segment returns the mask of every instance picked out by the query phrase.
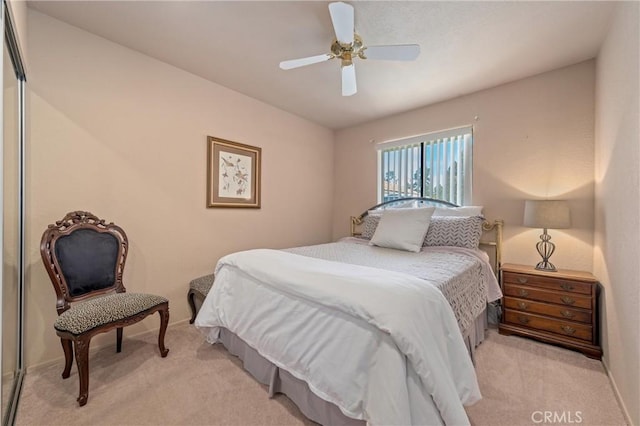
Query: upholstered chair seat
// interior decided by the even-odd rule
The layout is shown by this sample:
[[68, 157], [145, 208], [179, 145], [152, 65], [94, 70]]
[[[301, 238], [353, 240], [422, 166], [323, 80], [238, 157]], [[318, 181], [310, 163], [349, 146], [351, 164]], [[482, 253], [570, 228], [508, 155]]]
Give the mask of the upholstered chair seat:
[[61, 314], [54, 323], [54, 327], [57, 331], [68, 332], [75, 335], [79, 335], [98, 327], [123, 320], [132, 317], [164, 303], [168, 303], [167, 299], [163, 297], [151, 294], [129, 293], [116, 293], [109, 295], [103, 296], [73, 305], [66, 311]]
[[193, 279], [189, 284], [189, 289], [187, 297], [188, 298], [188, 302], [192, 312], [192, 316], [189, 323], [193, 324], [197, 315], [197, 311], [195, 301], [195, 296], [201, 301], [205, 298], [212, 287], [214, 283], [215, 278], [215, 274], [211, 274], [203, 276]]
[[190, 282], [190, 288], [204, 296], [206, 296], [211, 288], [213, 284], [214, 280], [214, 276], [212, 273], [211, 275], [207, 275], [195, 279]]

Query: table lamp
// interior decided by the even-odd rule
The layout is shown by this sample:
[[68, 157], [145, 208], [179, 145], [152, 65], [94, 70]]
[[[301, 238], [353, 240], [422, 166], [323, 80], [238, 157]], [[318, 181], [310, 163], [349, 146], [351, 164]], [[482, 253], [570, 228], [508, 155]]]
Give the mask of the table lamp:
[[555, 250], [555, 245], [551, 242], [551, 238], [547, 232], [547, 229], [565, 229], [571, 226], [569, 203], [565, 200], [525, 200], [524, 226], [534, 228], [542, 228], [544, 233], [540, 235], [540, 241], [535, 245], [543, 260], [536, 265], [536, 269], [546, 271], [557, 271], [556, 267], [548, 261]]

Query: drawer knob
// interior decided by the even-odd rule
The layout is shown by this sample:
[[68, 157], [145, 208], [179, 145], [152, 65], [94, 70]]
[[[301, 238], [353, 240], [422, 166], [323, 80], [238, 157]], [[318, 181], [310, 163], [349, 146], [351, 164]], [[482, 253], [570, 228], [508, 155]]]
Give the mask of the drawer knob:
[[518, 316], [518, 321], [523, 324], [525, 324], [529, 323], [530, 319], [524, 316], [520, 316], [522, 315]]
[[518, 307], [521, 309], [526, 310], [528, 308], [529, 304], [524, 302], [518, 302]]
[[518, 282], [522, 284], [527, 283], [528, 279], [525, 277], [519, 277], [517, 278]]
[[571, 284], [564, 282], [562, 283], [561, 284], [561, 288], [567, 291], [570, 291], [574, 289], [574, 288]]
[[571, 298], [566, 296], [562, 296], [561, 299], [561, 301], [565, 304], [569, 305], [573, 305], [575, 302], [575, 300]]
[[576, 314], [572, 312], [567, 310], [564, 310], [560, 312], [563, 317], [568, 318], [573, 318], [575, 315]]
[[562, 325], [561, 327], [562, 331], [569, 335], [573, 335], [576, 331], [576, 329], [566, 325]]
[[527, 290], [523, 289], [519, 289], [518, 295], [522, 297], [526, 297], [530, 294], [529, 293]]

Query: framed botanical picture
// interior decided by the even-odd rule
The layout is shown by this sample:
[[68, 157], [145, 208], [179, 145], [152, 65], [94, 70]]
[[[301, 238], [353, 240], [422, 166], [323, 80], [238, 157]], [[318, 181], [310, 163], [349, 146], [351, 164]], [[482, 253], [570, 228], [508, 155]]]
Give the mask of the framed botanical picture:
[[208, 146], [207, 175], [207, 207], [235, 207], [260, 208], [261, 148], [208, 136], [207, 141]]

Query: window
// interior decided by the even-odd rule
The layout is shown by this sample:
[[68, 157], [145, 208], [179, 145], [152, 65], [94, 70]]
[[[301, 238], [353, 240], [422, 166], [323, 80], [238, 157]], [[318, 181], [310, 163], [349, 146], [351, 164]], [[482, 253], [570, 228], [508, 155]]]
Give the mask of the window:
[[428, 197], [446, 201], [459, 205], [471, 204], [472, 152], [472, 127], [465, 127], [438, 132], [378, 144], [379, 198], [380, 202], [406, 197]]

